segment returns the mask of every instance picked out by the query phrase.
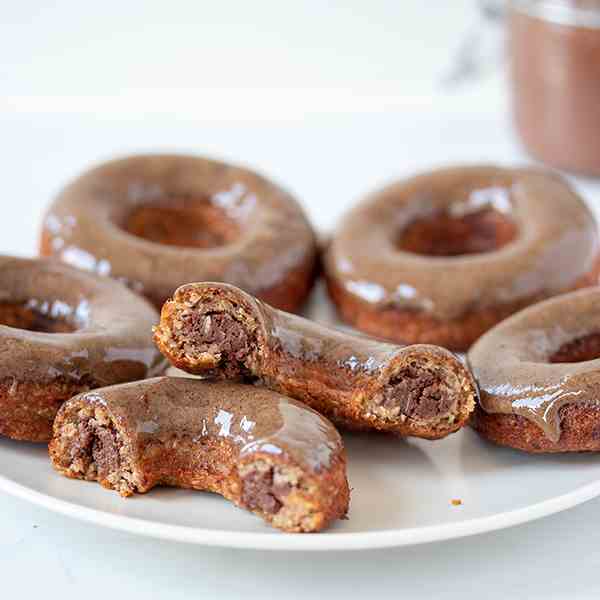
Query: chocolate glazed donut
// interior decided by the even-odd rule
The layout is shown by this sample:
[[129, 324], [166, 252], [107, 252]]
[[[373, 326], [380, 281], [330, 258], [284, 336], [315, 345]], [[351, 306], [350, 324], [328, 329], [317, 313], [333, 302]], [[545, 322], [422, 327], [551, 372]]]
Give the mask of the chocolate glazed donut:
[[262, 517], [273, 526], [289, 532], [309, 532], [321, 530], [334, 520], [346, 516], [349, 499], [345, 453], [339, 434], [327, 420], [309, 408], [269, 390], [223, 382], [206, 382], [189, 379], [165, 377], [110, 387], [80, 395], [68, 401], [58, 414], [49, 451], [54, 467], [65, 476], [94, 481], [125, 496], [146, 492], [158, 484], [215, 492]]
[[470, 350], [468, 358], [481, 389], [481, 398], [472, 421], [474, 427], [484, 437], [496, 443], [530, 452], [600, 451], [600, 288], [596, 287], [563, 295], [528, 308], [506, 320], [484, 335]]
[[530, 304], [572, 289], [597, 284], [600, 270], [598, 232], [594, 218], [579, 196], [557, 175], [533, 169], [508, 169], [489, 166], [473, 166], [437, 170], [392, 185], [369, 196], [345, 217], [323, 258], [330, 293], [344, 319], [367, 333], [403, 343], [436, 343], [455, 350], [466, 350], [481, 334], [506, 317]]
[[316, 239], [304, 213], [294, 198], [278, 186], [257, 174], [242, 168], [198, 157], [175, 155], [140, 155], [106, 163], [83, 174], [60, 193], [45, 217], [40, 246], [40, 255], [53, 257], [77, 267], [118, 278], [145, 296], [159, 308], [179, 285], [195, 280], [217, 280], [235, 284], [279, 307], [293, 311], [303, 303], [314, 281], [316, 258]]
[[476, 388], [469, 372], [455, 356], [445, 349], [427, 345], [418, 345], [402, 348], [360, 336], [352, 336], [270, 307], [232, 286], [214, 282], [183, 285], [163, 308], [159, 326], [155, 330], [155, 341], [163, 353], [175, 366], [188, 372], [223, 378], [241, 378], [253, 381], [302, 401], [343, 426], [353, 429], [372, 429], [392, 432], [400, 435], [437, 439], [456, 431], [466, 422], [475, 404]]
[[0, 409], [0, 435], [20, 440], [46, 442], [50, 439], [54, 417], [62, 403], [73, 395], [97, 387], [144, 378], [162, 372], [167, 364], [153, 345], [151, 329], [158, 318], [157, 312], [144, 300], [114, 281], [98, 277], [52, 261], [0, 257]]

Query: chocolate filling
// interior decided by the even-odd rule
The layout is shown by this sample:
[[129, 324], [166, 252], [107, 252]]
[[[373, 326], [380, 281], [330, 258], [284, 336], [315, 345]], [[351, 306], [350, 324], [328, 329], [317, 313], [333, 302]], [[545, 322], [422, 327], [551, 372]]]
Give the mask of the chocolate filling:
[[573, 363], [594, 360], [600, 358], [600, 333], [593, 333], [573, 340], [564, 344], [553, 354], [549, 358], [549, 363]]
[[220, 207], [214, 204], [208, 199], [171, 199], [138, 206], [129, 214], [123, 228], [135, 236], [160, 244], [183, 247], [208, 248], [223, 246], [233, 242], [239, 237], [240, 231], [239, 225]]
[[283, 505], [283, 499], [289, 494], [292, 489], [292, 484], [284, 482], [275, 482], [274, 471], [274, 467], [271, 466], [266, 469], [254, 469], [242, 476], [243, 491], [242, 492], [242, 501], [244, 505], [250, 509], [259, 510], [268, 514], [277, 514]]
[[70, 451], [71, 460], [79, 462], [85, 471], [95, 462], [98, 479], [106, 479], [112, 473], [118, 471], [120, 464], [120, 457], [117, 433], [114, 429], [101, 425], [93, 418], [79, 423], [76, 437], [73, 441]]
[[487, 208], [459, 216], [454, 216], [446, 212], [439, 212], [430, 217], [415, 220], [404, 228], [397, 243], [398, 249], [418, 254], [433, 256], [456, 256], [489, 252], [497, 250], [511, 242], [517, 236], [517, 228], [515, 224], [509, 217], [494, 209]]
[[26, 303], [0, 302], [0, 324], [11, 327], [32, 331], [46, 333], [70, 333], [76, 331], [77, 327], [71, 322], [64, 318], [53, 317], [46, 312], [30, 306]]
[[226, 313], [219, 312], [203, 314], [195, 311], [183, 316], [182, 317], [181, 337], [189, 344], [193, 344], [194, 354], [208, 353], [212, 355], [220, 355], [222, 364], [241, 365], [251, 350], [250, 340], [246, 331], [242, 324]]
[[441, 378], [427, 369], [410, 364], [402, 369], [390, 382], [390, 386], [385, 390], [380, 406], [389, 409], [399, 409], [399, 413], [411, 418], [427, 421], [443, 418], [449, 415], [455, 403], [455, 397], [442, 382]]

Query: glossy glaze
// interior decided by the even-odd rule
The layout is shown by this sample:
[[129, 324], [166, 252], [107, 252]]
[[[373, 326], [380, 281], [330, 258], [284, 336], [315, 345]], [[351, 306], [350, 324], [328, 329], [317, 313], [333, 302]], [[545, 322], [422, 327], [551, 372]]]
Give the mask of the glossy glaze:
[[[159, 305], [180, 285], [194, 280], [214, 280], [227, 281], [257, 294], [274, 287], [289, 273], [308, 263], [308, 272], [315, 253], [314, 234], [300, 206], [287, 192], [264, 178], [248, 170], [197, 157], [169, 155], [131, 157], [106, 163], [85, 173], [66, 187], [53, 203], [44, 220], [41, 248], [43, 253], [80, 268], [121, 280]], [[213, 247], [190, 247], [182, 240], [176, 245], [168, 245], [133, 235], [125, 230], [129, 219], [140, 207], [168, 206], [183, 199], [190, 204], [206, 204], [213, 213], [220, 213], [238, 229], [240, 233], [231, 232], [231, 238]], [[182, 236], [190, 237], [183, 223]]]
[[600, 359], [571, 363], [550, 363], [551, 358], [562, 346], [591, 334], [600, 333], [600, 289], [590, 288], [545, 301], [520, 312], [497, 326], [481, 338], [469, 352], [468, 359], [481, 390], [481, 406], [487, 413], [515, 414], [525, 417], [539, 426], [550, 440], [557, 441], [560, 437], [559, 409], [568, 404], [600, 405]]
[[361, 374], [376, 375], [386, 369], [395, 355], [402, 349], [398, 346], [359, 335], [351, 335], [304, 318], [280, 311], [261, 303], [261, 309], [266, 316], [268, 331], [267, 339], [272, 352], [276, 351], [307, 364], [316, 363], [325, 370], [342, 370], [350, 375]]
[[212, 282], [202, 282], [181, 286], [174, 295], [175, 302], [206, 304], [204, 310], [223, 310], [223, 306], [232, 307], [241, 306], [258, 326], [257, 337], [252, 355], [253, 368], [257, 374], [267, 374], [277, 379], [284, 380], [287, 372], [296, 376], [299, 363], [307, 371], [318, 372], [319, 381], [329, 381], [334, 389], [362, 393], [366, 390], [359, 386], [358, 381], [380, 388], [386, 385], [398, 366], [404, 363], [408, 357], [421, 353], [447, 361], [451, 368], [456, 363], [459, 371], [463, 370], [455, 356], [444, 348], [423, 344], [401, 346], [359, 334], [351, 334], [272, 307], [247, 293], [231, 285]]
[[[532, 169], [506, 169], [489, 166], [447, 168], [423, 174], [389, 186], [369, 196], [345, 217], [325, 256], [327, 275], [341, 284], [345, 291], [365, 303], [383, 308], [391, 307], [421, 311], [443, 320], [458, 318], [478, 309], [552, 295], [568, 288], [592, 269], [599, 250], [597, 227], [591, 212], [565, 181], [555, 175]], [[400, 250], [395, 242], [409, 223], [442, 211], [459, 214], [488, 207], [504, 214], [516, 224], [518, 233], [515, 239], [496, 251], [458, 256], [426, 256]]]
[[146, 377], [160, 372], [164, 367], [164, 361], [152, 344], [151, 329], [158, 317], [156, 312], [144, 301], [116, 282], [101, 279], [53, 261], [0, 257], [0, 303], [19, 303], [46, 314], [50, 318], [64, 318], [71, 321], [75, 330], [68, 333], [48, 333], [0, 325], [0, 379], [43, 384], [59, 379], [104, 385]]
[[273, 308], [260, 303], [265, 326], [264, 345], [257, 371], [284, 390], [292, 390], [294, 395], [304, 388], [304, 393], [321, 400], [326, 399], [343, 415], [346, 394], [351, 403], [358, 402], [369, 407], [374, 400], [395, 384], [394, 376], [406, 365], [413, 361], [423, 367], [433, 368], [456, 389], [464, 389], [464, 397], [477, 394], [470, 375], [456, 356], [444, 348], [425, 344], [402, 346], [388, 343], [362, 335], [349, 334]]
[[87, 403], [97, 403], [107, 408], [111, 415], [133, 440], [133, 444], [143, 445], [153, 439], [168, 439], [174, 436], [188, 437], [199, 444], [204, 438], [223, 439], [238, 447], [240, 457], [261, 453], [282, 455], [316, 472], [330, 466], [331, 459], [342, 451], [341, 437], [328, 421], [310, 408], [277, 393], [259, 387], [223, 382], [213, 382], [182, 378], [161, 377], [97, 390], [80, 397]]

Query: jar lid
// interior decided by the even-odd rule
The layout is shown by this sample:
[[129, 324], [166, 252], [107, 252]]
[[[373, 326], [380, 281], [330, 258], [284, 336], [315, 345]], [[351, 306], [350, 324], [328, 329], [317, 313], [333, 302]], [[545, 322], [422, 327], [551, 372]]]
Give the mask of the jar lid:
[[600, 28], [600, 0], [512, 0], [511, 5], [513, 9], [525, 14], [554, 23], [563, 25], [581, 27], [596, 28]]

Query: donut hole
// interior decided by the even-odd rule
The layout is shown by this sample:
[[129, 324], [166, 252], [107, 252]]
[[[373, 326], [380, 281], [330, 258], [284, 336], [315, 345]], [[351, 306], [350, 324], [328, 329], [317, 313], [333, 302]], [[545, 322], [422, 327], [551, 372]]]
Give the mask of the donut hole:
[[74, 316], [75, 312], [70, 306], [61, 301], [51, 302], [32, 300], [21, 302], [0, 302], [0, 325], [36, 332], [47, 333], [72, 333], [79, 329], [79, 324]]
[[402, 231], [397, 242], [398, 249], [413, 253], [430, 256], [443, 256], [448, 257], [493, 252], [505, 246], [517, 237], [517, 226], [508, 214], [491, 207], [486, 207], [463, 214], [455, 214], [451, 210], [437, 211], [429, 216], [413, 220]]
[[592, 333], [572, 340], [564, 344], [548, 358], [550, 363], [573, 363], [594, 360], [600, 358], [600, 333]]
[[158, 244], [181, 247], [204, 248], [212, 248], [227, 245], [237, 240], [240, 234], [240, 225], [223, 208], [215, 204], [209, 199], [173, 199], [153, 202], [139, 205], [127, 215], [123, 228], [130, 234]]

